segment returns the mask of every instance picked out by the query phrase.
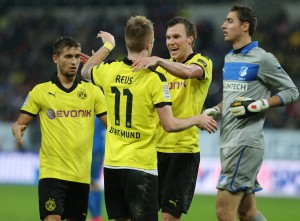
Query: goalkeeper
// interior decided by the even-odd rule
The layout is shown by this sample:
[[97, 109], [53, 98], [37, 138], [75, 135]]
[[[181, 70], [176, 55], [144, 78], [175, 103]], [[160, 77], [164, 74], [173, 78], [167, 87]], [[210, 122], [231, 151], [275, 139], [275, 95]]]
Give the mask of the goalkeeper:
[[[221, 172], [217, 186], [218, 192], [217, 191], [216, 213], [219, 221], [230, 220], [236, 220], [237, 215], [240, 220], [247, 221], [266, 221], [266, 218], [257, 210], [255, 200], [255, 192], [262, 189], [257, 180], [257, 176], [263, 160], [264, 148], [263, 126], [265, 119], [267, 109], [281, 106], [289, 104], [297, 100], [299, 95], [298, 89], [273, 55], [267, 52], [258, 46], [258, 42], [250, 40], [257, 23], [255, 12], [250, 7], [238, 5], [234, 5], [230, 10], [222, 26], [225, 41], [233, 45], [233, 49], [225, 57], [225, 61], [223, 71], [223, 101], [216, 106], [205, 110], [205, 114], [216, 117], [219, 113], [221, 115], [220, 142]], [[278, 91], [271, 97], [271, 89]]]

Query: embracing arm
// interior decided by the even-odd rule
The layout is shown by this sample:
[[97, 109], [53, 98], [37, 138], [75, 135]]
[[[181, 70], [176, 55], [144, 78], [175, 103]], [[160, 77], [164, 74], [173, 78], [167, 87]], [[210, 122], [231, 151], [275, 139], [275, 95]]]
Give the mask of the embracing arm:
[[160, 59], [157, 64], [173, 75], [179, 78], [184, 79], [196, 78], [200, 79], [203, 78], [204, 72], [202, 68], [198, 65], [194, 64], [185, 64], [177, 62], [172, 62], [168, 60], [164, 59]]
[[136, 71], [142, 68], [146, 68], [160, 66], [171, 74], [177, 77], [182, 79], [197, 78], [203, 78], [204, 74], [204, 72], [202, 68], [198, 65], [194, 64], [185, 64], [177, 62], [173, 62], [156, 56], [151, 56], [153, 57], [147, 57], [134, 61], [132, 65], [134, 71]]
[[215, 132], [216, 131], [218, 126], [217, 123], [212, 117], [201, 114], [201, 115], [194, 116], [187, 118], [175, 118], [173, 115], [171, 107], [168, 105], [164, 106], [156, 109], [158, 113], [160, 120], [161, 124], [165, 131], [170, 132], [177, 132], [185, 130], [193, 126], [197, 126], [199, 128], [206, 130], [210, 133]]
[[31, 116], [23, 113], [22, 112], [19, 116], [19, 117], [16, 122], [12, 125], [12, 132], [16, 139], [18, 143], [19, 144], [23, 144], [23, 140], [22, 138], [25, 132], [25, 131], [30, 123], [33, 119], [34, 117]]

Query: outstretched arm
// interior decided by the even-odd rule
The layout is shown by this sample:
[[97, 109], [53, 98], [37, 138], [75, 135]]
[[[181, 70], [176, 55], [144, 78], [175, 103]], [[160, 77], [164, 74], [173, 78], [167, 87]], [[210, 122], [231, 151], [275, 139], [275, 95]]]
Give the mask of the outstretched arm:
[[12, 125], [12, 132], [16, 139], [18, 143], [19, 144], [23, 144], [23, 138], [22, 138], [29, 124], [33, 119], [34, 117], [31, 116], [26, 114], [21, 113], [19, 116], [18, 120]]
[[195, 78], [199, 78], [197, 79], [203, 78], [204, 71], [203, 70], [199, 65], [193, 64], [185, 64], [177, 62], [172, 62], [166, 59], [161, 58], [159, 57], [153, 56], [151, 57], [147, 57], [134, 61], [132, 65], [133, 71], [136, 71], [142, 68], [144, 68], [155, 67], [160, 66], [167, 71], [173, 75], [179, 78], [184, 79]]
[[104, 43], [102, 47], [90, 57], [82, 53], [81, 55], [81, 59], [84, 63], [85, 60], [86, 62], [81, 71], [81, 76], [86, 80], [91, 80], [91, 70], [94, 66], [99, 64], [103, 62], [103, 60], [107, 57], [110, 52], [115, 46], [115, 41], [114, 36], [107, 32], [101, 31], [97, 34], [97, 38], [101, 38], [103, 43]]
[[173, 115], [171, 107], [167, 105], [164, 106], [156, 109], [158, 113], [162, 126], [166, 132], [177, 132], [182, 131], [189, 128], [193, 126], [196, 126], [201, 129], [206, 130], [210, 133], [212, 133], [216, 131], [218, 127], [218, 125], [216, 121], [211, 117], [203, 114], [195, 116], [193, 116], [189, 118], [175, 118]]

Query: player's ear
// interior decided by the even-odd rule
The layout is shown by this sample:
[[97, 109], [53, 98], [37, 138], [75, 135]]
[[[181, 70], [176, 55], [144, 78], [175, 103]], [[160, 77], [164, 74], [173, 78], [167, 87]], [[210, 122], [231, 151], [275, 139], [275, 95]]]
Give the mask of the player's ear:
[[146, 49], [148, 50], [152, 50], [153, 46], [153, 41], [148, 41], [147, 44]]
[[249, 32], [249, 28], [250, 24], [247, 22], [243, 22], [241, 26], [243, 32]]
[[55, 54], [53, 54], [52, 59], [53, 57], [53, 62], [57, 64], [58, 64], [58, 56]]
[[195, 39], [193, 35], [192, 35], [188, 37], [188, 44], [192, 46], [193, 46], [193, 43]]

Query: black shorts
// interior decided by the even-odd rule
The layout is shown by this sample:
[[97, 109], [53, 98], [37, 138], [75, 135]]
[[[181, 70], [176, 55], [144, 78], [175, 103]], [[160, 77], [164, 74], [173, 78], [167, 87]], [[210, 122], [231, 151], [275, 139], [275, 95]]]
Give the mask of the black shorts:
[[176, 217], [180, 217], [182, 213], [186, 214], [191, 204], [195, 189], [197, 178], [200, 161], [200, 153], [166, 153], [158, 152], [158, 169], [159, 191], [159, 206], [164, 213], [168, 213]]
[[89, 189], [89, 184], [78, 183], [51, 178], [46, 178], [39, 180], [38, 191], [39, 197], [39, 201], [40, 219], [43, 220], [48, 215], [60, 215], [63, 220], [67, 218], [72, 220], [81, 221], [86, 220], [87, 214], [88, 203]]
[[130, 221], [158, 221], [158, 180], [157, 176], [146, 173], [141, 171], [130, 169], [116, 169], [104, 168], [104, 192], [106, 208], [109, 219], [130, 219]]

